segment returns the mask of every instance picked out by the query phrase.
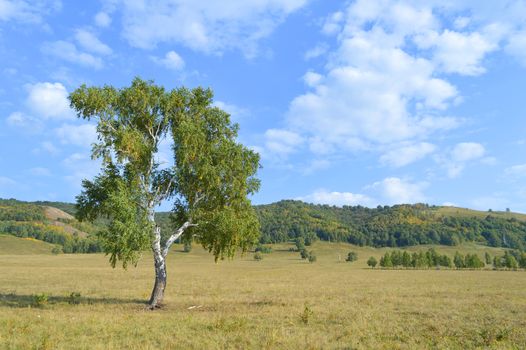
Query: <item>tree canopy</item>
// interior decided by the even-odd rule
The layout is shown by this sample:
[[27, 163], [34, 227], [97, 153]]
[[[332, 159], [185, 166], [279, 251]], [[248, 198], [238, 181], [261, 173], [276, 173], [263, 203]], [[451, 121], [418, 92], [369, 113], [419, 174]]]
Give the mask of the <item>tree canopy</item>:
[[[248, 197], [257, 191], [260, 183], [255, 176], [259, 166], [259, 155], [237, 142], [238, 125], [231, 122], [228, 114], [213, 105], [213, 92], [209, 89], [197, 88], [193, 89], [179, 88], [168, 91], [152, 82], [136, 78], [129, 87], [118, 89], [111, 86], [97, 87], [81, 86], [70, 95], [71, 106], [77, 111], [79, 117], [89, 121], [96, 121], [98, 138], [92, 149], [92, 158], [101, 160], [101, 173], [92, 180], [83, 180], [83, 192], [77, 198], [77, 217], [94, 221], [100, 215], [109, 219], [108, 227], [99, 234], [104, 251], [110, 255], [110, 261], [113, 266], [120, 260], [125, 268], [129, 263], [136, 264], [143, 250], [152, 247], [157, 268], [165, 269], [164, 261], [171, 245], [182, 235], [193, 236], [218, 259], [233, 256], [238, 248], [245, 251], [258, 239], [259, 224]], [[163, 233], [155, 220], [155, 208], [165, 200], [173, 200], [172, 231]], [[170, 144], [171, 152], [168, 160], [159, 155], [162, 142]]]

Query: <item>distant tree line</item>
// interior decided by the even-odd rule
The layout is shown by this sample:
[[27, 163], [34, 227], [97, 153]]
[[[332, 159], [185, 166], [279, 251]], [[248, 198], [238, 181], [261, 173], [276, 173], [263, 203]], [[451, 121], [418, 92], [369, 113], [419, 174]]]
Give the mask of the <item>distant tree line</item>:
[[[379, 266], [383, 268], [403, 268], [422, 269], [443, 267], [447, 268], [466, 269], [480, 269], [489, 266], [495, 269], [509, 269], [526, 268], [526, 253], [515, 250], [511, 251], [507, 251], [501, 256], [494, 256], [492, 259], [488, 252], [485, 255], [485, 262], [476, 254], [467, 253], [466, 255], [456, 252], [452, 260], [447, 254], [439, 255], [433, 247], [424, 252], [423, 251], [410, 253], [406, 251], [394, 250], [386, 253], [379, 259]], [[376, 265], [376, 259], [372, 256], [368, 261], [368, 265], [374, 268]]]
[[284, 242], [301, 237], [314, 237], [321, 240], [346, 242], [362, 246], [387, 247], [403, 247], [422, 244], [437, 244], [453, 246], [465, 242], [475, 242], [495, 247], [522, 249], [526, 248], [526, 222], [512, 217], [499, 217], [494, 214], [483, 216], [468, 216], [469, 210], [459, 214], [444, 214], [438, 210], [441, 208], [424, 204], [385, 206], [379, 206], [373, 209], [360, 206], [347, 206], [341, 207], [308, 204], [298, 201], [289, 200], [267, 205], [256, 206], [261, 225], [261, 243], [273, 243]]

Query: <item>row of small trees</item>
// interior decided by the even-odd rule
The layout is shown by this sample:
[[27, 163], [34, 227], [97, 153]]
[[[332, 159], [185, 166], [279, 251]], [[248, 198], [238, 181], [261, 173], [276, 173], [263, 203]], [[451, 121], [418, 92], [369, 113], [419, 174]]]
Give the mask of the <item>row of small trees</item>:
[[458, 252], [455, 253], [453, 260], [447, 255], [441, 255], [437, 253], [435, 249], [431, 248], [424, 252], [418, 252], [410, 253], [406, 251], [396, 250], [386, 253], [380, 258], [379, 263], [374, 257], [370, 257], [367, 262], [368, 266], [374, 268], [378, 264], [384, 268], [425, 268], [442, 267], [462, 269], [464, 268], [473, 269], [478, 269], [483, 268], [489, 265], [496, 269], [506, 268], [511, 269], [526, 268], [526, 253], [515, 251], [506, 251], [504, 255], [491, 257], [489, 253], [485, 252], [485, 261], [481, 260], [477, 254], [469, 254], [464, 255]]

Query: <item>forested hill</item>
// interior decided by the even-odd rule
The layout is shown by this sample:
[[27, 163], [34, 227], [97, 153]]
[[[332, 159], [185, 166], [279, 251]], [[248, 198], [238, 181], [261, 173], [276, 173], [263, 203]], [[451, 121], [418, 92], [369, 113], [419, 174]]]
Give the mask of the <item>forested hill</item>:
[[[477, 211], [462, 208], [429, 206], [425, 204], [385, 206], [372, 209], [360, 206], [349, 206], [339, 207], [309, 204], [299, 201], [286, 200], [271, 204], [255, 206], [261, 225], [261, 243], [285, 242], [300, 237], [309, 240], [341, 241], [361, 245], [380, 247], [388, 246], [401, 247], [422, 244], [456, 245], [468, 241], [498, 247], [505, 247], [525, 250], [526, 246], [526, 215], [509, 212]], [[54, 202], [27, 202], [0, 199], [0, 233], [6, 233], [21, 237], [30, 237], [61, 245], [66, 252], [99, 251], [99, 247], [94, 236], [95, 232], [104, 227], [105, 223], [101, 220], [93, 225], [78, 222], [70, 217], [52, 218], [45, 209], [50, 207], [59, 209], [65, 214], [75, 215], [75, 207], [72, 203]], [[157, 213], [156, 218], [164, 233], [171, 232], [169, 213]]]
[[421, 244], [431, 244], [454, 245], [467, 241], [471, 241], [492, 246], [522, 249], [526, 248], [526, 215], [507, 212], [483, 212], [460, 208], [429, 206], [425, 204], [385, 206], [372, 209], [360, 206], [349, 206], [339, 207], [309, 204], [298, 201], [287, 200], [267, 205], [256, 206], [262, 228], [261, 239], [262, 243], [282, 242], [301, 236], [307, 239], [318, 239], [330, 241], [343, 241], [359, 245], [382, 247], [386, 246], [399, 247]]

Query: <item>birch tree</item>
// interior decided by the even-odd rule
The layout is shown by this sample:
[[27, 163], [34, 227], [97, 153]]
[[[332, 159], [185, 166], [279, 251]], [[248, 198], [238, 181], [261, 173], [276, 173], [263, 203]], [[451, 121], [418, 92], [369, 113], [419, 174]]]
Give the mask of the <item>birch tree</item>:
[[[111, 86], [95, 87], [82, 86], [69, 95], [71, 107], [76, 111], [79, 118], [96, 121], [98, 138], [92, 149], [92, 158], [101, 160], [101, 173], [93, 179], [82, 181], [83, 190], [77, 197], [77, 217], [82, 220], [94, 220], [99, 217], [107, 218], [109, 225], [98, 236], [113, 268], [120, 261], [125, 269], [129, 264], [136, 265], [143, 252], [152, 249], [156, 281], [148, 304], [153, 310], [162, 304], [167, 279], [166, 261], [171, 245], [183, 235], [192, 236], [218, 260], [233, 257], [237, 250], [245, 251], [256, 241], [259, 234], [259, 224], [248, 197], [259, 189], [259, 181], [255, 176], [259, 166], [259, 155], [236, 141], [238, 125], [231, 122], [228, 114], [213, 105], [213, 92], [209, 89], [198, 88], [194, 89], [179, 88], [168, 91], [152, 82], [135, 78], [130, 87], [117, 89]], [[172, 214], [173, 228], [172, 232], [162, 232], [155, 220], [155, 209], [167, 199], [174, 203]], [[167, 140], [171, 143], [171, 162], [164, 165], [159, 156], [160, 143]]]

